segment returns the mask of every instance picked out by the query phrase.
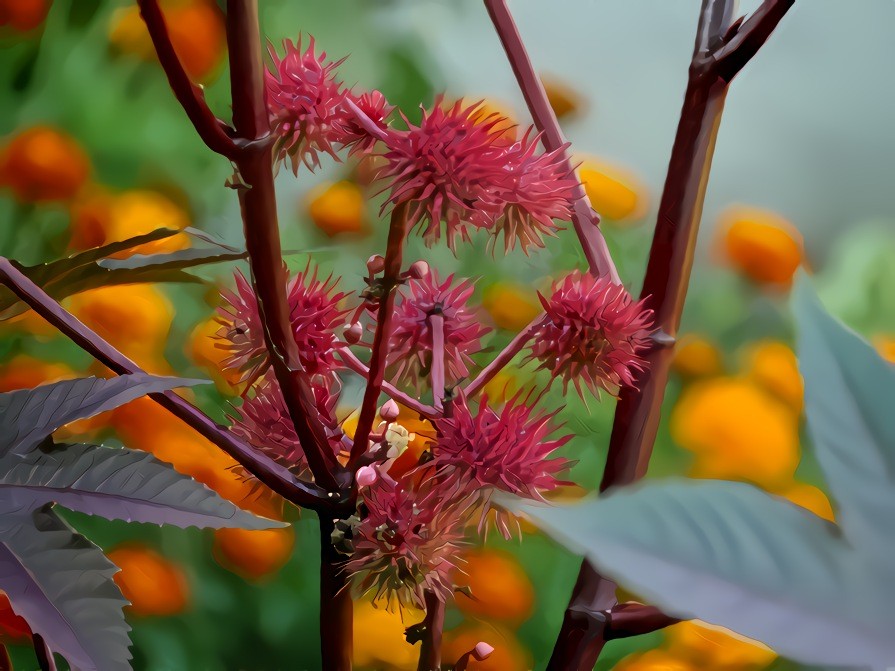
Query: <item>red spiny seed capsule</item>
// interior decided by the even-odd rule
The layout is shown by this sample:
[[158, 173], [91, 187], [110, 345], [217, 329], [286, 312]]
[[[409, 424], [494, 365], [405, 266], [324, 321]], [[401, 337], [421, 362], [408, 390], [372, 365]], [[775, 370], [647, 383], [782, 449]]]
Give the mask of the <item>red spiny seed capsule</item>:
[[564, 387], [571, 382], [582, 395], [582, 385], [598, 396], [602, 389], [615, 396], [620, 387], [633, 385], [636, 372], [644, 369], [645, 361], [640, 354], [648, 348], [652, 325], [652, 311], [645, 308], [643, 301], [635, 301], [623, 286], [614, 284], [610, 279], [576, 271], [555, 284], [550, 299], [541, 297], [547, 319], [532, 339], [531, 358], [539, 360], [542, 368], [563, 379]]
[[370, 256], [367, 262], [367, 266], [368, 272], [372, 275], [376, 275], [384, 270], [385, 260], [383, 256], [377, 254]]
[[408, 269], [407, 274], [408, 277], [414, 279], [421, 279], [427, 276], [430, 271], [430, 266], [426, 261], [418, 260], [412, 264]]
[[442, 281], [433, 270], [422, 278], [411, 280], [401, 289], [392, 320], [392, 331], [390, 338], [389, 364], [395, 368], [397, 378], [420, 389], [429, 383], [426, 371], [430, 370], [433, 353], [433, 338], [429, 315], [438, 312], [443, 316], [443, 330], [445, 379], [450, 385], [468, 376], [471, 356], [481, 350], [481, 340], [490, 330], [482, 324], [482, 318], [478, 308], [469, 304], [475, 287], [470, 280], [465, 280], [455, 283], [453, 274]]
[[392, 422], [398, 419], [400, 410], [396, 402], [392, 399], [391, 399], [381, 406], [379, 414], [382, 419], [387, 422]]
[[363, 327], [358, 321], [345, 328], [343, 336], [346, 342], [350, 344], [355, 344], [359, 342], [363, 335]]

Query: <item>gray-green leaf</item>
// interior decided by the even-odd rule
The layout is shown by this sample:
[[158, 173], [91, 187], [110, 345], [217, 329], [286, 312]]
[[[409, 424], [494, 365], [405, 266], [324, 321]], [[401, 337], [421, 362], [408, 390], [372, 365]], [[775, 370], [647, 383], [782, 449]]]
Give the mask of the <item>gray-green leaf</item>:
[[30, 511], [49, 503], [56, 503], [73, 510], [110, 519], [172, 525], [181, 527], [262, 529], [285, 526], [280, 522], [265, 519], [244, 511], [195, 480], [181, 474], [149, 454], [128, 449], [76, 444], [55, 446], [52, 450], [34, 450], [24, 455], [10, 454], [0, 460], [0, 515], [13, 511]]
[[129, 631], [122, 609], [126, 602], [111, 578], [117, 569], [98, 548], [67, 526], [50, 508], [46, 507], [26, 515], [0, 515], [0, 589], [6, 592], [15, 612], [23, 617], [34, 632], [42, 636], [51, 650], [64, 656], [73, 668], [83, 671], [126, 671], [130, 670]]
[[55, 430], [68, 423], [93, 416], [115, 408], [144, 395], [171, 390], [177, 387], [201, 384], [202, 380], [191, 380], [180, 378], [151, 376], [146, 374], [133, 374], [106, 379], [86, 378], [66, 380], [29, 389], [18, 390], [0, 394], [0, 456], [12, 452], [23, 453], [33, 449]]

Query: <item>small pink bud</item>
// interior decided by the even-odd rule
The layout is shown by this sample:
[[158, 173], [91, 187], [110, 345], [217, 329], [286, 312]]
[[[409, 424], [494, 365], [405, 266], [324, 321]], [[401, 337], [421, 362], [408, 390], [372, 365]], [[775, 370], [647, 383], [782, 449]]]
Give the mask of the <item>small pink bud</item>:
[[344, 335], [345, 340], [350, 344], [355, 344], [360, 341], [363, 334], [363, 328], [359, 322], [356, 322], [345, 328]]
[[473, 657], [478, 661], [485, 661], [494, 651], [494, 647], [483, 641], [476, 644], [472, 651]]
[[380, 407], [380, 417], [387, 422], [395, 421], [398, 417], [400, 411], [397, 403], [391, 399]]
[[361, 466], [356, 473], [356, 479], [358, 486], [365, 487], [373, 485], [378, 480], [378, 474], [375, 468], [371, 466]]
[[409, 268], [407, 274], [410, 278], [417, 279], [421, 279], [429, 274], [430, 269], [429, 265], [426, 261], [420, 260], [413, 263]]
[[374, 275], [378, 273], [383, 271], [385, 263], [384, 257], [380, 255], [373, 255], [368, 259], [367, 263], [367, 267], [369, 272]]

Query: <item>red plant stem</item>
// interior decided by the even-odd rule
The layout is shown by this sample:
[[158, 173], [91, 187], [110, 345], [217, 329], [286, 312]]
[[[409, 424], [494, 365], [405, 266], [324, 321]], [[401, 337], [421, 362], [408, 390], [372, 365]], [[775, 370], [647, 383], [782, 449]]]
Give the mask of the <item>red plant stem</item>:
[[[418, 413], [422, 417], [430, 420], [438, 418], [442, 413], [431, 406], [423, 403], [395, 387], [387, 381], [383, 381], [381, 391], [391, 398]], [[366, 378], [369, 374], [369, 370], [365, 364], [359, 360], [346, 345], [337, 350], [337, 354], [345, 365], [354, 372]]]
[[382, 277], [379, 284], [380, 290], [376, 327], [369, 366], [369, 373], [350, 457], [349, 468], [354, 465], [366, 450], [369, 437], [375, 418], [378, 400], [382, 387], [388, 351], [388, 345], [395, 300], [395, 290], [400, 281], [407, 224], [407, 203], [401, 203], [394, 208], [391, 217]]
[[284, 400], [315, 481], [331, 492], [337, 492], [343, 484], [336, 477], [342, 470], [336, 459], [319, 416], [308, 378], [302, 366], [292, 331], [290, 311], [286, 291], [286, 278], [279, 234], [273, 173], [274, 159], [266, 100], [257, 0], [228, 0], [226, 23], [230, 65], [233, 118], [237, 133], [250, 142], [234, 161], [243, 185], [238, 189], [250, 269], [273, 371], [282, 389]]
[[[548, 151], [562, 153], [563, 165], [570, 175], [576, 171], [569, 158], [568, 146], [555, 113], [549, 102], [543, 84], [537, 75], [509, 9], [506, 0], [483, 0], [504, 49], [537, 129], [542, 135], [542, 142]], [[583, 185], [579, 182], [576, 187], [572, 222], [592, 273], [599, 276], [608, 275], [615, 284], [622, 283], [610, 254], [604, 237], [599, 227], [600, 218], [592, 207]]]
[[206, 102], [201, 88], [192, 82], [183, 67], [175, 51], [168, 32], [163, 14], [157, 0], [138, 0], [140, 11], [172, 90], [201, 138], [210, 149], [229, 158], [235, 158], [239, 150], [238, 146], [225, 132], [223, 123], [215, 117]]
[[423, 623], [424, 628], [417, 671], [441, 671], [441, 648], [445, 611], [445, 603], [432, 591], [426, 590], [424, 596], [426, 614]]
[[[735, 0], [703, 0], [698, 30], [683, 107], [671, 155], [641, 296], [656, 313], [655, 324], [663, 334], [646, 354], [647, 365], [631, 387], [623, 388], [617, 406], [606, 465], [599, 490], [630, 484], [645, 474], [658, 428], [674, 340], [676, 336], [685, 299], [713, 153], [729, 82], [766, 40], [794, 0], [767, 0], [755, 14], [738, 28], [732, 21]], [[608, 637], [611, 610], [616, 606], [616, 586], [584, 561], [547, 670], [556, 671], [592, 669]], [[649, 622], [661, 624], [675, 621], [650, 613]]]
[[443, 402], [445, 395], [445, 364], [444, 333], [444, 316], [439, 313], [434, 313], [428, 316], [432, 337], [432, 359], [430, 375], [435, 408], [439, 411], [443, 411]]
[[667, 616], [655, 607], [632, 602], [616, 605], [607, 613], [608, 619], [605, 631], [605, 640], [612, 640], [642, 635], [656, 631], [679, 622], [679, 619]]
[[531, 322], [517, 334], [505, 348], [480, 372], [478, 376], [463, 389], [463, 394], [470, 398], [480, 391], [525, 347], [528, 342], [547, 319], [546, 315], [542, 314]]
[[[217, 424], [197, 408], [172, 392], [150, 395], [150, 397], [233, 458], [268, 487], [296, 505], [315, 508], [328, 501], [325, 491], [312, 484], [300, 481], [287, 469], [239, 439], [225, 428]], [[145, 373], [138, 365], [117, 350], [103, 338], [83, 324], [5, 258], [0, 256], [0, 281], [60, 332], [115, 373], [119, 375]]]
[[350, 577], [344, 569], [346, 557], [338, 553], [331, 541], [331, 536], [334, 529], [333, 519], [324, 512], [318, 512], [320, 529], [321, 562], [320, 579], [320, 638], [322, 657], [322, 668], [334, 671], [351, 671], [353, 653], [353, 604], [349, 587]]
[[43, 637], [38, 634], [34, 634], [32, 638], [35, 653], [40, 671], [58, 671], [53, 654], [47, 645]]
[[7, 649], [4, 644], [0, 643], [0, 671], [13, 671], [13, 665]]

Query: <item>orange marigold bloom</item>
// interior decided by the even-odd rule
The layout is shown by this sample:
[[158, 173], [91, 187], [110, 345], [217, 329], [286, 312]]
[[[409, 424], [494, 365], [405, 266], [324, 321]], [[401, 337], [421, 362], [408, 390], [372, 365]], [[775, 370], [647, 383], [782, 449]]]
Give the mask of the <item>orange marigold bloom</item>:
[[392, 671], [416, 671], [420, 648], [407, 642], [405, 636], [405, 630], [412, 623], [423, 621], [424, 612], [410, 607], [400, 611], [377, 607], [368, 598], [355, 601], [353, 611], [354, 629], [353, 661], [357, 668], [386, 668]]
[[683, 377], [690, 378], [707, 377], [720, 374], [723, 370], [723, 363], [722, 354], [716, 344], [704, 337], [694, 334], [690, 334], [681, 338], [675, 349], [672, 365], [673, 370]]
[[669, 653], [680, 659], [686, 660], [699, 669], [712, 669], [718, 671], [743, 671], [747, 669], [763, 669], [776, 659], [776, 653], [763, 644], [723, 628], [696, 621], [687, 621], [675, 625], [666, 629], [667, 648]]
[[703, 668], [677, 656], [666, 650], [658, 649], [640, 653], [636, 653], [627, 656], [614, 666], [614, 671], [698, 671]]
[[647, 190], [638, 177], [628, 170], [597, 159], [586, 159], [579, 169], [579, 175], [592, 206], [607, 222], [616, 223], [641, 219], [645, 214], [649, 205]]
[[793, 350], [783, 343], [774, 341], [762, 341], [752, 346], [747, 355], [746, 373], [748, 377], [789, 405], [797, 414], [801, 412], [804, 396], [804, 385], [798, 366], [797, 358]]
[[249, 580], [258, 580], [278, 572], [289, 560], [292, 555], [295, 539], [295, 530], [291, 527], [257, 530], [231, 529], [219, 529], [214, 532], [214, 557], [223, 567]]
[[504, 282], [499, 282], [484, 290], [482, 305], [490, 315], [496, 326], [500, 328], [519, 332], [543, 311], [535, 293], [527, 290], [520, 286]]
[[0, 365], [0, 392], [7, 392], [13, 390], [31, 388], [44, 384], [76, 377], [75, 371], [63, 363], [46, 362], [24, 354], [19, 354]]
[[733, 207], [721, 214], [719, 229], [723, 237], [723, 250], [731, 265], [749, 279], [759, 284], [787, 286], [791, 283], [793, 276], [803, 259], [803, 244], [801, 234], [789, 221], [771, 211], [747, 207]]
[[478, 549], [464, 553], [455, 580], [458, 586], [469, 588], [469, 597], [463, 592], [456, 592], [455, 597], [457, 607], [466, 614], [505, 622], [512, 625], [519, 625], [532, 615], [535, 599], [535, 593], [531, 582], [516, 558], [508, 552], [490, 549]]
[[798, 420], [789, 408], [759, 387], [745, 379], [722, 377], [696, 383], [684, 390], [671, 414], [670, 429], [674, 441], [694, 454], [693, 475], [700, 477], [747, 480], [770, 488], [791, 480], [800, 458]]
[[179, 614], [188, 607], [190, 600], [190, 589], [185, 573], [178, 565], [165, 558], [147, 546], [139, 544], [119, 546], [108, 553], [108, 558], [122, 570], [113, 576], [125, 598], [131, 602], [130, 611], [138, 616], [167, 616]]
[[513, 632], [506, 628], [498, 625], [481, 622], [470, 622], [445, 632], [442, 652], [444, 660], [454, 661], [471, 650], [480, 642], [484, 642], [493, 647], [493, 651], [488, 658], [482, 661], [471, 659], [467, 667], [467, 671], [529, 671], [532, 667], [532, 658], [530, 653], [519, 641]]
[[359, 234], [368, 232], [364, 193], [358, 185], [349, 181], [341, 181], [336, 183], [326, 183], [317, 187], [308, 195], [307, 202], [308, 215], [315, 226], [327, 236], [332, 237], [342, 234]]
[[13, 136], [0, 153], [0, 183], [10, 188], [19, 201], [29, 203], [70, 200], [85, 185], [91, 172], [90, 160], [77, 142], [60, 130], [49, 126], [34, 126]]

